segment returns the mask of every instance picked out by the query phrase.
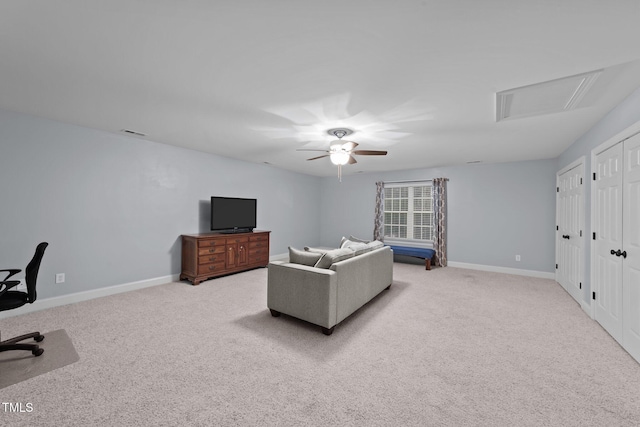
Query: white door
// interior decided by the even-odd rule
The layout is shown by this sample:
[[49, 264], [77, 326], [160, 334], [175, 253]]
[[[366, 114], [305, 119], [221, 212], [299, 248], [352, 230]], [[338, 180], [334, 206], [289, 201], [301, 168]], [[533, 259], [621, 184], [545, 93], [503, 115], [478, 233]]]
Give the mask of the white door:
[[623, 177], [622, 170], [623, 144], [619, 143], [596, 155], [594, 168], [596, 175], [595, 188], [596, 208], [594, 213], [595, 251], [594, 269], [594, 282], [591, 290], [595, 293], [595, 318], [617, 342], [622, 342], [622, 303], [623, 299], [622, 290], [622, 262], [623, 258], [612, 253], [622, 248], [622, 193]]
[[558, 208], [557, 217], [557, 257], [558, 265], [557, 280], [572, 297], [580, 304], [582, 298], [581, 284], [582, 280], [582, 256], [583, 238], [582, 233], [584, 221], [583, 193], [584, 189], [583, 180], [585, 166], [581, 163], [575, 167], [565, 172], [558, 177], [558, 193], [557, 202]]
[[620, 258], [623, 264], [623, 346], [636, 360], [640, 361], [640, 135], [636, 135], [624, 142], [624, 186], [623, 243], [621, 248], [623, 252]]

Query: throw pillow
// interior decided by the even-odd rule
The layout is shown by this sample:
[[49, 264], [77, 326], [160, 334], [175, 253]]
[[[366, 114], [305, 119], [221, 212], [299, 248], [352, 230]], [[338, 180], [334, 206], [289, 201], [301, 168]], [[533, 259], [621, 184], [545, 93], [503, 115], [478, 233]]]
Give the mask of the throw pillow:
[[323, 256], [320, 253], [308, 252], [289, 247], [289, 262], [299, 264], [310, 266], [314, 266], [319, 260]]
[[304, 247], [304, 250], [308, 252], [312, 252], [316, 253], [323, 254], [329, 251], [331, 249], [325, 249], [310, 247]]
[[339, 248], [343, 248], [348, 247], [349, 244], [354, 242], [352, 242], [352, 241], [343, 236], [341, 240]]
[[363, 243], [370, 243], [370, 240], [366, 240], [355, 237], [352, 235], [350, 235], [348, 239], [354, 242]]
[[331, 267], [331, 265], [337, 262], [350, 258], [354, 256], [354, 251], [348, 248], [341, 248], [328, 251], [324, 254], [322, 254], [320, 258], [314, 266], [318, 268], [323, 268], [327, 269]]

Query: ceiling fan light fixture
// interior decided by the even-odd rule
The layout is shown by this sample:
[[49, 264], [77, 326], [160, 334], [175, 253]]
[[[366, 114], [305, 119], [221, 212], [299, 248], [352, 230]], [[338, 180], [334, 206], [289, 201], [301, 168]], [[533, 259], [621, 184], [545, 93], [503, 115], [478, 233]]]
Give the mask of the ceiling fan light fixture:
[[342, 151], [335, 151], [330, 153], [330, 158], [331, 162], [335, 165], [344, 165], [348, 163], [349, 159], [350, 156], [348, 152], [344, 151], [340, 150]]

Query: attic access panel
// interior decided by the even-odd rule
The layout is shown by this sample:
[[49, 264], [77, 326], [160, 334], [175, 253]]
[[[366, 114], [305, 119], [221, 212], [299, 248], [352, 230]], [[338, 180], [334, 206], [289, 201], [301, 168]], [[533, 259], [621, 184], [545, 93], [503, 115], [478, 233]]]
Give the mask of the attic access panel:
[[496, 122], [507, 119], [554, 113], [571, 110], [577, 108], [584, 97], [604, 70], [597, 70], [590, 72], [576, 75], [503, 91], [496, 93]]

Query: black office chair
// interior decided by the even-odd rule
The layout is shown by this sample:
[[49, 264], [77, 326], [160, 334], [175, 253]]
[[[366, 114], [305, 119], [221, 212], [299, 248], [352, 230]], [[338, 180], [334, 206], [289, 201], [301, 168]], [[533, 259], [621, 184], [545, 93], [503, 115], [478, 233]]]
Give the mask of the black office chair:
[[[20, 307], [28, 303], [33, 303], [36, 299], [36, 282], [39, 269], [45, 250], [48, 245], [48, 242], [42, 242], [37, 247], [34, 256], [25, 269], [25, 280], [27, 287], [27, 292], [17, 291], [10, 291], [10, 289], [15, 287], [21, 282], [18, 280], [7, 280], [22, 270], [18, 269], [0, 269], [0, 272], [4, 272], [8, 273], [4, 280], [0, 282], [0, 311], [9, 310]], [[42, 341], [45, 337], [38, 332], [34, 332], [0, 342], [0, 352], [11, 350], [26, 350], [31, 351], [34, 356], [39, 356], [45, 351], [36, 344], [22, 344], [18, 342], [31, 338], [38, 342]]]

